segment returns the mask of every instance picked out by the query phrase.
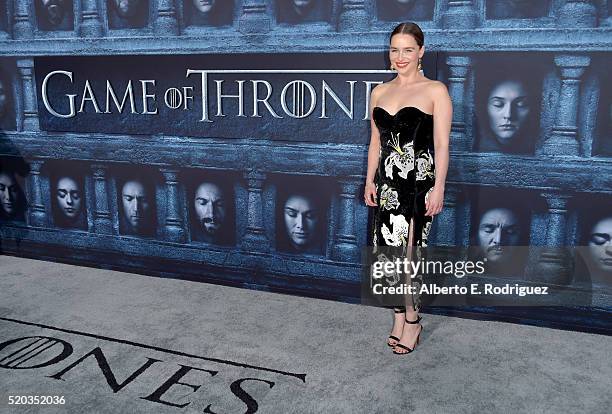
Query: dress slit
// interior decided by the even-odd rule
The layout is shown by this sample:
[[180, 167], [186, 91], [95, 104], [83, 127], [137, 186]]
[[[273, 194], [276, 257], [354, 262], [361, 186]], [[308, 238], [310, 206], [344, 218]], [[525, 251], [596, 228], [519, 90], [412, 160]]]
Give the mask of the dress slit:
[[[412, 260], [414, 241], [414, 219], [413, 215], [410, 219], [409, 228], [408, 240], [407, 242], [405, 255], [409, 264]], [[405, 296], [405, 305], [406, 309], [410, 309], [417, 310], [415, 303], [414, 293], [407, 293]], [[410, 264], [410, 273], [406, 274], [407, 281], [406, 283], [410, 286], [414, 286], [414, 278], [412, 278], [412, 267]]]

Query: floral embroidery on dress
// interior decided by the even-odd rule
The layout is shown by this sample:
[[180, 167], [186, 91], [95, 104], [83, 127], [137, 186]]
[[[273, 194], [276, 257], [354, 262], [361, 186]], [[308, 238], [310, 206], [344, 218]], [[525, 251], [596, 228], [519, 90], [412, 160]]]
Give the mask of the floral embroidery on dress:
[[431, 226], [432, 225], [432, 221], [429, 221], [425, 223], [425, 224], [422, 231], [422, 243], [421, 243], [424, 248], [425, 246], [426, 248]]
[[433, 158], [428, 151], [422, 151], [418, 156], [416, 160], [416, 180], [424, 180], [428, 178], [434, 178], [434, 172], [432, 167], [433, 163]]
[[406, 180], [408, 173], [414, 169], [414, 151], [413, 142], [411, 141], [407, 143], [402, 147], [400, 147], [399, 140], [399, 132], [395, 135], [391, 132], [392, 137], [388, 144], [394, 149], [387, 157], [384, 162], [385, 166], [385, 174], [388, 178], [393, 179], [393, 167], [395, 166], [401, 171], [397, 174]]
[[384, 238], [387, 245], [394, 246], [400, 246], [406, 244], [408, 233], [409, 225], [404, 216], [400, 214], [398, 215], [390, 214], [390, 223], [393, 229], [392, 233], [384, 222], [382, 225], [381, 233]]
[[386, 210], [396, 209], [400, 205], [398, 197], [398, 193], [386, 184], [383, 184], [380, 197], [380, 207]]

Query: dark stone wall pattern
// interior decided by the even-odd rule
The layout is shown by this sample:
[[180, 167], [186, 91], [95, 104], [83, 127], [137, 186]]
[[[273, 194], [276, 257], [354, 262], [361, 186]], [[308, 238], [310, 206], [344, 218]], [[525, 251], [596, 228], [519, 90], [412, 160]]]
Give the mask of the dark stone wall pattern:
[[[612, 235], [612, 100], [610, 88], [612, 24], [609, 1], [544, 0], [540, 1], [454, 0], [316, 0], [308, 1], [238, 0], [234, 1], [176, 0], [18, 0], [0, 3], [0, 181], [13, 201], [3, 204], [0, 247], [8, 253], [206, 281], [350, 300], [358, 298], [362, 247], [368, 244], [369, 211], [362, 200], [369, 136], [369, 119], [330, 123], [328, 132], [319, 130], [320, 119], [291, 131], [292, 123], [267, 122], [247, 132], [229, 117], [221, 130], [198, 131], [197, 123], [168, 117], [150, 123], [112, 118], [83, 118], [79, 128], [70, 128], [48, 115], [40, 100], [41, 75], [50, 64], [89, 62], [103, 75], [148, 71], [171, 81], [173, 63], [184, 73], [186, 61], [223, 69], [252, 68], [266, 63], [275, 68], [302, 67], [306, 55], [322, 57], [324, 68], [388, 69], [388, 35], [397, 22], [414, 20], [425, 30], [426, 76], [446, 82], [454, 104], [450, 163], [443, 212], [435, 218], [429, 244], [441, 246], [478, 245], [485, 251], [492, 245], [589, 246], [605, 267]], [[585, 278], [585, 264], [552, 253], [523, 259], [510, 279], [595, 291], [593, 306], [609, 307], [612, 282], [595, 271]], [[382, 72], [367, 79], [388, 80], [393, 74]], [[369, 97], [356, 95], [357, 108]], [[511, 230], [496, 233], [496, 222]]]

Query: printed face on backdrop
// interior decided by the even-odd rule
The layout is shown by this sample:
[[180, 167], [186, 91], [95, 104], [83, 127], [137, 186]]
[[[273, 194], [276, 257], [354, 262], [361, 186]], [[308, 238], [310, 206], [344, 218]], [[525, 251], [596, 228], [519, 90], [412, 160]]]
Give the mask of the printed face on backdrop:
[[321, 218], [321, 213], [312, 199], [304, 195], [296, 194], [290, 196], [286, 201], [283, 209], [285, 228], [290, 242], [296, 249], [301, 250], [306, 249], [313, 245], [318, 236], [317, 229]]
[[520, 231], [518, 218], [514, 212], [506, 208], [494, 208], [485, 212], [481, 217], [478, 228], [478, 243], [487, 260], [494, 262], [506, 261], [510, 259], [510, 254], [504, 250], [504, 246], [513, 246], [517, 245], [520, 239]]
[[226, 202], [222, 189], [216, 184], [208, 182], [203, 182], [197, 188], [194, 195], [194, 204], [196, 215], [204, 234], [214, 240], [219, 238], [223, 230], [227, 215], [227, 207]]
[[307, 13], [309, 8], [315, 2], [312, 0], [290, 0], [292, 3], [294, 11], [299, 15], [302, 15]]
[[487, 106], [488, 124], [496, 140], [503, 146], [509, 146], [524, 130], [531, 111], [529, 100], [529, 93], [521, 82], [513, 80], [509, 80], [500, 82], [493, 87], [489, 93], [487, 100]]
[[143, 232], [146, 228], [148, 224], [151, 212], [151, 204], [150, 195], [145, 186], [141, 181], [135, 180], [127, 180], [122, 188], [121, 197], [124, 216], [133, 231], [138, 233]]
[[82, 194], [79, 185], [76, 180], [70, 177], [62, 177], [58, 179], [56, 187], [56, 199], [59, 210], [66, 219], [73, 220], [77, 218], [81, 211], [82, 203]]
[[215, 4], [215, 0], [192, 0], [195, 9], [204, 14], [208, 13], [213, 8]]
[[612, 216], [609, 216], [598, 221], [591, 227], [589, 234], [590, 234], [587, 251], [588, 253], [589, 259], [594, 266], [594, 270], [601, 272], [605, 272], [612, 276]]
[[66, 8], [70, 4], [65, 0], [40, 0], [42, 3], [46, 18], [49, 23], [55, 26], [61, 24], [67, 12]]
[[0, 119], [4, 116], [7, 111], [7, 108], [8, 100], [6, 87], [3, 81], [0, 78]]
[[7, 171], [0, 171], [0, 209], [4, 216], [11, 218], [15, 216], [18, 212], [19, 202], [19, 185], [15, 177], [14, 173]]
[[121, 17], [126, 18], [134, 17], [136, 15], [143, 0], [112, 0], [118, 15]]

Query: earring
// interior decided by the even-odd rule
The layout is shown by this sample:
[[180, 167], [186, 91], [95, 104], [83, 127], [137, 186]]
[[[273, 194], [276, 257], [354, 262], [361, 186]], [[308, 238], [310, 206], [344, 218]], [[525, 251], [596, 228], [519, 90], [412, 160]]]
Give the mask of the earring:
[[390, 66], [390, 70], [395, 70], [394, 66], [391, 64]]
[[422, 70], [422, 58], [419, 58], [417, 70], [420, 71]]

